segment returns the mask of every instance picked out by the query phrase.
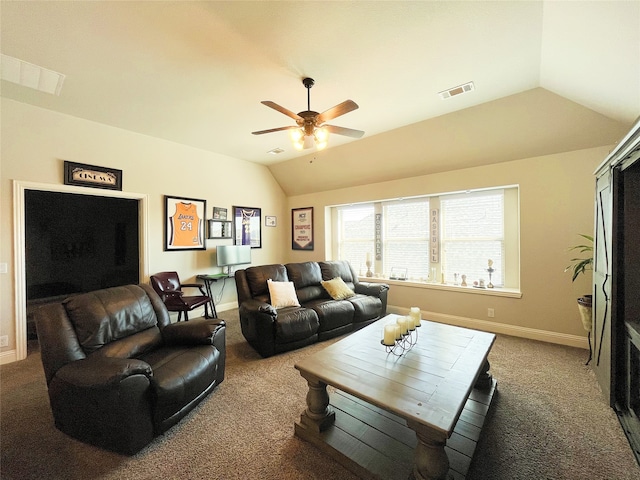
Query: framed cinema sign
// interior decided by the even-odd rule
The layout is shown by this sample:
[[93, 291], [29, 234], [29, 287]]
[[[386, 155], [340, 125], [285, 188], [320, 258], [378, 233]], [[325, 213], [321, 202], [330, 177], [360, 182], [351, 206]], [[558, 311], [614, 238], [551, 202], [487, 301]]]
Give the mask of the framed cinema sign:
[[313, 214], [313, 207], [302, 208], [292, 209], [292, 250], [314, 250]]
[[122, 191], [122, 170], [111, 168], [91, 165], [67, 161], [65, 159], [64, 164], [64, 184], [69, 185], [116, 190]]

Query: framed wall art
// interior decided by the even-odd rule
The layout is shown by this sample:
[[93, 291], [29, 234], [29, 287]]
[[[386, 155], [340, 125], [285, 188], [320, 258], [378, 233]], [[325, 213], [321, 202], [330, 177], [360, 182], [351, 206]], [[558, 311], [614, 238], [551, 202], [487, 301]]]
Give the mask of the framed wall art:
[[209, 219], [208, 222], [208, 239], [221, 239], [232, 238], [232, 222], [219, 220]]
[[313, 207], [292, 209], [292, 250], [314, 250], [313, 214]]
[[261, 209], [253, 207], [232, 206], [234, 229], [234, 244], [239, 245], [249, 245], [253, 248], [261, 248]]
[[205, 222], [206, 200], [195, 199], [191, 198], [169, 196], [165, 195], [164, 240], [164, 251], [189, 250], [205, 250]]
[[122, 170], [85, 164], [72, 162], [68, 161], [64, 161], [64, 185], [70, 185], [109, 189], [122, 191]]
[[270, 227], [275, 227], [277, 223], [277, 217], [275, 216], [265, 216], [265, 226]]
[[212, 219], [215, 220], [227, 220], [227, 209], [222, 207], [213, 207], [213, 215]]

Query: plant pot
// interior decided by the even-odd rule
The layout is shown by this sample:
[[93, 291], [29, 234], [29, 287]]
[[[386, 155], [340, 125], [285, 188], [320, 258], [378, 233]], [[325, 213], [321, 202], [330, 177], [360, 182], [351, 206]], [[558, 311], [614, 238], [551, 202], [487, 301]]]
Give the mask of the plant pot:
[[583, 326], [583, 327], [587, 332], [591, 332], [592, 328], [592, 295], [585, 295], [577, 299], [577, 300]]

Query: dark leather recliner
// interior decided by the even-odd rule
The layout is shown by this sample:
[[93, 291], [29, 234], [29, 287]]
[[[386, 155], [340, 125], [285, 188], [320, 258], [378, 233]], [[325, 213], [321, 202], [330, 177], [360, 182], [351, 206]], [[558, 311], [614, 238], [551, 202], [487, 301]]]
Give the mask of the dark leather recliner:
[[[386, 315], [388, 284], [361, 282], [347, 261], [325, 261], [266, 265], [237, 270], [235, 274], [241, 329], [246, 340], [261, 356], [265, 357], [295, 349], [356, 330]], [[267, 283], [268, 279], [278, 282], [293, 282], [299, 306], [276, 308], [272, 306]], [[320, 282], [340, 277], [355, 294], [342, 300], [333, 300]]]
[[45, 306], [36, 312], [36, 323], [52, 412], [57, 428], [78, 440], [121, 453], [132, 454], [140, 450], [155, 437], [178, 422], [224, 380], [226, 354], [224, 321], [219, 319], [195, 319], [189, 322], [171, 323], [167, 309], [151, 286], [142, 284], [115, 287], [73, 296], [60, 303]]

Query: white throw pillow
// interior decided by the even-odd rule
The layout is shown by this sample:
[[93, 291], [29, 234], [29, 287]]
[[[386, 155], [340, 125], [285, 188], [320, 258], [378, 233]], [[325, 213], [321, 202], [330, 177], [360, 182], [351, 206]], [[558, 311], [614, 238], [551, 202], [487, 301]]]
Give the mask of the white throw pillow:
[[268, 278], [267, 282], [272, 306], [276, 308], [281, 308], [291, 306], [300, 306], [296, 293], [293, 282], [275, 282]]

